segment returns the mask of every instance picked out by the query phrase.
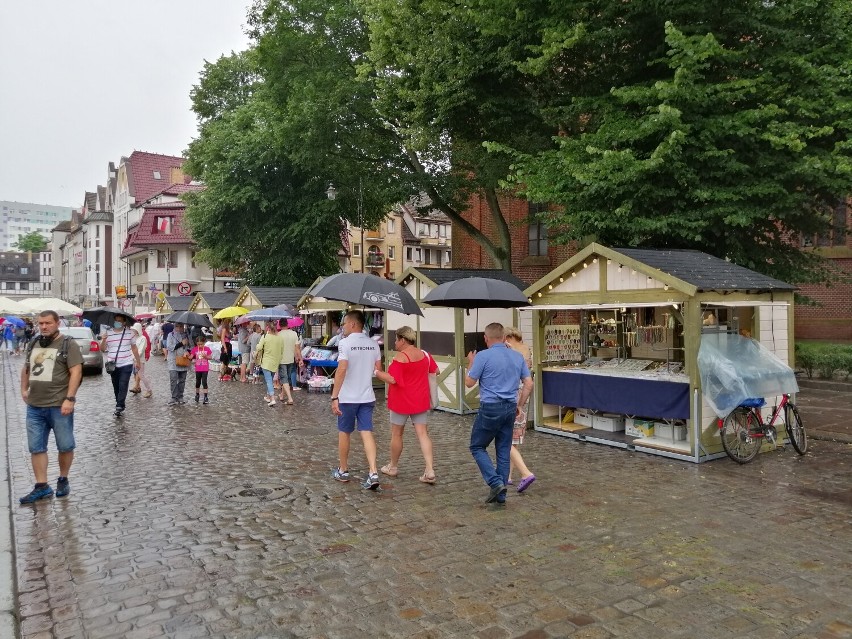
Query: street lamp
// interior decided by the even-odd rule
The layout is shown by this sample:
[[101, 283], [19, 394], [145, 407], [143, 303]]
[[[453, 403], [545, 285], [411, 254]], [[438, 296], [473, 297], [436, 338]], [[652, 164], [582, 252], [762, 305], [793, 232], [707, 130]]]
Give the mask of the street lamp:
[[[358, 223], [360, 231], [360, 272], [364, 274], [366, 266], [365, 255], [364, 232], [362, 180], [359, 176], [358, 185], [357, 214]], [[326, 191], [327, 198], [332, 201], [336, 199], [337, 194], [337, 190], [333, 183], [330, 183]]]

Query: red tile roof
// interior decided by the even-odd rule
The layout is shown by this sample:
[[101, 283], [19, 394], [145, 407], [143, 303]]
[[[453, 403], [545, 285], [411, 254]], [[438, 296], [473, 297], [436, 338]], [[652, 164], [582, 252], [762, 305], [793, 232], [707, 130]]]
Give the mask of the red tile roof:
[[[144, 212], [138, 226], [129, 234], [125, 252], [134, 249], [143, 249], [151, 246], [166, 245], [185, 245], [193, 243], [188, 231], [184, 227], [185, 204], [181, 203], [168, 203], [170, 204], [152, 205], [144, 206]], [[171, 233], [160, 233], [156, 227], [157, 218], [171, 217]]]
[[[181, 157], [162, 155], [139, 151], [134, 151], [127, 160], [129, 167], [128, 176], [129, 180], [128, 184], [130, 195], [134, 197], [135, 202], [139, 204], [149, 199], [172, 183], [171, 169], [175, 168], [179, 169], [185, 160]], [[155, 172], [159, 173], [160, 179], [155, 179]]]
[[154, 194], [147, 199], [150, 200], [162, 195], [178, 196], [189, 191], [198, 191], [206, 189], [206, 185], [194, 183], [175, 183]]

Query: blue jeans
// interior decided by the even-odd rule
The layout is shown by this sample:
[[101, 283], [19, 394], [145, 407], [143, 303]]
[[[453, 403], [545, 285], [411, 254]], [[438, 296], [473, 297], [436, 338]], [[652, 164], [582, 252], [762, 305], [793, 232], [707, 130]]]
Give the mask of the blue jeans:
[[266, 384], [267, 390], [267, 395], [273, 398], [275, 397], [275, 391], [274, 387], [273, 380], [275, 373], [274, 371], [271, 371], [264, 368], [261, 368]]
[[50, 431], [53, 430], [57, 448], [59, 452], [69, 452], [75, 450], [75, 442], [73, 432], [73, 412], [68, 415], [61, 415], [61, 407], [36, 407], [27, 405], [26, 418], [26, 423], [29, 452], [35, 454], [47, 452], [47, 444]]
[[132, 375], [134, 366], [132, 364], [124, 366], [117, 367], [114, 372], [110, 374], [115, 396], [117, 409], [125, 409], [125, 404], [129, 386], [130, 379]]
[[[469, 449], [486, 483], [491, 487], [505, 485], [508, 479], [513, 428], [517, 405], [515, 401], [504, 400], [495, 402], [490, 402], [481, 404], [472, 428]], [[496, 461], [496, 469], [486, 449], [493, 442], [495, 443]]]

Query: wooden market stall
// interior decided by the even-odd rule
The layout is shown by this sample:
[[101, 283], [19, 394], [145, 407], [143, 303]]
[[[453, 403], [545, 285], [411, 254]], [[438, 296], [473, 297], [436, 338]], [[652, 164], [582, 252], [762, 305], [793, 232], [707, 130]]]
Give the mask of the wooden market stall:
[[188, 310], [199, 313], [213, 315], [220, 310], [235, 305], [236, 294], [232, 291], [228, 292], [220, 292], [216, 293], [206, 292], [198, 292], [190, 305]]
[[181, 311], [187, 311], [197, 295], [177, 296], [158, 296], [155, 308], [155, 314], [169, 314]]
[[[724, 340], [726, 334], [745, 334], [758, 340], [785, 363], [793, 362], [793, 292], [796, 287], [696, 250], [613, 249], [593, 243], [525, 290], [531, 302], [534, 348], [536, 429], [549, 433], [697, 462], [724, 455], [714, 414], [702, 396], [697, 357], [702, 339]], [[767, 398], [770, 407], [777, 398]]]
[[[468, 351], [485, 348], [482, 333], [486, 325], [493, 322], [499, 322], [506, 326], [517, 325], [518, 315], [516, 309], [486, 308], [470, 310], [433, 306], [421, 301], [429, 292], [441, 284], [469, 277], [486, 277], [510, 282], [523, 291], [524, 283], [509, 272], [496, 269], [450, 269], [409, 267], [395, 281], [405, 287], [418, 303], [423, 311], [423, 316], [406, 315], [392, 311], [386, 311], [385, 342], [389, 344], [387, 334], [404, 325], [412, 326], [417, 333], [420, 347], [430, 353], [438, 364], [439, 410], [461, 414], [475, 412], [479, 406], [479, 385], [471, 389], [465, 388], [464, 379]], [[388, 363], [395, 354], [389, 348], [385, 354]]]

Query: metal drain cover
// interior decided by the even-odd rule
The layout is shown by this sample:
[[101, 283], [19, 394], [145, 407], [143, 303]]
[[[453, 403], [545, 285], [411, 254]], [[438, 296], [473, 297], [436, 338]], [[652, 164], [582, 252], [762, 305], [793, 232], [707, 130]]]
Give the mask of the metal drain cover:
[[234, 502], [241, 503], [255, 503], [278, 500], [287, 497], [292, 493], [292, 489], [287, 486], [275, 484], [259, 484], [245, 483], [224, 490], [220, 495], [223, 499]]

